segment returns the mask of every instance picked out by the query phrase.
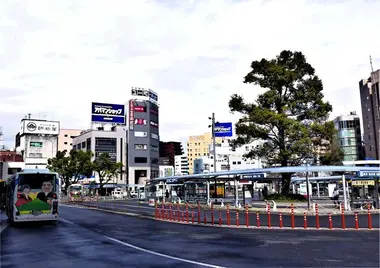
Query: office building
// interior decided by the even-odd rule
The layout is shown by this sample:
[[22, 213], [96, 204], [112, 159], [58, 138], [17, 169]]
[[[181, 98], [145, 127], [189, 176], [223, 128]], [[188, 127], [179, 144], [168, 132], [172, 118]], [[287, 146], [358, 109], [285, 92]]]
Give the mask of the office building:
[[165, 177], [174, 176], [174, 167], [170, 165], [160, 165], [159, 168], [159, 177]]
[[128, 117], [128, 166], [129, 180], [131, 184], [145, 184], [148, 180], [159, 177], [159, 111], [158, 98], [156, 93], [150, 89], [132, 88], [132, 98], [134, 99], [129, 100]]
[[25, 163], [25, 168], [36, 168], [45, 169], [48, 163], [48, 159], [56, 156], [58, 145], [58, 139], [60, 128], [60, 123], [57, 121], [51, 121], [35, 119], [31, 119], [29, 115], [29, 117], [21, 120], [20, 132], [16, 136], [16, 151], [21, 154]]
[[66, 150], [68, 154], [73, 147], [73, 139], [78, 136], [80, 135], [80, 133], [84, 130], [74, 129], [60, 129], [60, 132], [58, 138], [58, 151], [62, 151]]
[[[127, 159], [126, 151], [127, 145], [127, 141], [125, 127], [121, 126], [114, 126], [114, 127], [107, 129], [107, 127], [100, 129], [96, 130], [92, 129], [86, 131], [82, 131], [79, 136], [73, 138], [73, 149], [76, 150], [93, 151], [93, 161], [101, 154], [107, 152], [113, 162], [122, 162], [125, 170]], [[128, 184], [127, 178], [127, 174], [121, 174], [116, 178], [112, 178], [109, 183], [122, 184]], [[95, 174], [95, 181], [98, 182], [99, 181], [98, 174]]]
[[364, 79], [359, 82], [360, 93], [361, 99], [361, 103], [363, 126], [363, 135], [365, 150], [365, 157], [369, 159], [375, 159], [380, 160], [380, 89], [380, 70], [371, 73], [371, 75], [368, 79]]
[[183, 153], [183, 151], [181, 142], [176, 142], [172, 141], [168, 142], [164, 142], [160, 141], [159, 147], [160, 159], [163, 158], [167, 158], [166, 165], [174, 166], [175, 162], [175, 156], [184, 154]]
[[[256, 147], [261, 145], [262, 143], [257, 141], [234, 149], [229, 145], [228, 140], [223, 140], [216, 148], [216, 172], [223, 171], [235, 170], [248, 169], [255, 169], [264, 168], [267, 164], [266, 160], [262, 158], [250, 159], [245, 158], [244, 155]], [[210, 144], [209, 152], [210, 152], [207, 156], [202, 156], [194, 160], [194, 174], [214, 172], [214, 160], [213, 149]]]
[[[190, 136], [188, 141], [187, 144], [187, 154], [189, 166], [189, 174], [193, 174], [194, 168], [194, 160], [201, 157], [202, 156], [207, 156], [209, 153], [209, 147], [212, 143], [212, 136], [211, 132], [207, 132], [206, 134], [194, 136]], [[216, 138], [216, 143], [219, 144], [222, 142], [222, 138]]]
[[184, 155], [176, 155], [175, 158], [174, 165], [175, 171], [175, 175], [188, 175], [189, 173], [189, 167], [187, 155], [183, 154]]
[[350, 115], [345, 115], [339, 116], [333, 120], [333, 121], [338, 132], [338, 137], [339, 143], [344, 153], [344, 161], [352, 161], [359, 160], [363, 159], [363, 149], [361, 137], [360, 117], [354, 112], [351, 112]]

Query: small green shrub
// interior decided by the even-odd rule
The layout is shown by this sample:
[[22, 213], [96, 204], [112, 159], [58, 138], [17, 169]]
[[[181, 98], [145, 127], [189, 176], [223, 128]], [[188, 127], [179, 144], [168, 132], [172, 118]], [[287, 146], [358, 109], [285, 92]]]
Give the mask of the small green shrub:
[[302, 195], [298, 194], [271, 194], [264, 199], [268, 200], [272, 200], [280, 202], [304, 202], [308, 200]]

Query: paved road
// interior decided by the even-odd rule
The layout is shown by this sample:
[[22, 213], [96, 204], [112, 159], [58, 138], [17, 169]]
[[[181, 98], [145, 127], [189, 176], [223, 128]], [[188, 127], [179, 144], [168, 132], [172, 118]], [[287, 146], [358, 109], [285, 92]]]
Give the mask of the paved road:
[[[154, 216], [154, 207], [143, 204], [139, 204], [134, 201], [109, 201], [107, 202], [89, 202], [85, 204], [88, 206], [113, 210], [115, 211], [135, 213], [148, 216]], [[358, 220], [359, 228], [368, 228], [368, 218], [367, 214], [358, 214]], [[346, 228], [355, 228], [355, 220], [354, 215], [345, 215], [345, 224]], [[332, 215], [332, 222], [333, 228], [342, 228], [342, 219], [341, 215]], [[371, 219], [373, 228], [380, 228], [380, 214], [372, 214]], [[268, 226], [268, 216], [264, 211], [259, 214], [260, 226]], [[319, 216], [319, 221], [320, 227], [329, 228], [328, 216]], [[307, 224], [308, 228], [316, 228], [316, 220], [315, 216], [307, 216]], [[282, 215], [283, 223], [283, 227], [291, 227], [291, 215]], [[271, 214], [270, 221], [272, 226], [279, 226], [279, 214]], [[304, 227], [304, 216], [295, 216], [295, 227]], [[249, 225], [257, 225], [257, 214], [251, 212], [249, 215]], [[236, 211], [232, 209], [230, 211], [230, 225], [236, 225]], [[245, 225], [246, 216], [242, 209], [239, 213], [239, 225]], [[227, 224], [227, 217], [225, 209], [221, 211], [222, 224]], [[206, 213], [206, 222], [211, 224], [211, 211], [207, 210]], [[214, 213], [214, 221], [216, 225], [219, 220], [219, 212], [215, 210]], [[194, 212], [194, 219], [197, 224], [198, 221], [198, 211], [195, 207]], [[176, 221], [178, 216], [177, 209], [172, 209], [172, 215], [176, 217]], [[204, 210], [201, 210], [200, 219], [203, 224], [204, 221]], [[191, 216], [194, 209], [189, 209], [189, 221], [191, 221]], [[183, 206], [181, 209], [180, 216], [182, 219]]]
[[[12, 228], [8, 227], [1, 235], [1, 268], [16, 267], [52, 267], [56, 268], [67, 267], [202, 267], [201, 263], [229, 267], [379, 267], [379, 236], [369, 231], [353, 231], [341, 232], [321, 231], [317, 232], [311, 231], [300, 232], [281, 230], [267, 230], [212, 228], [199, 226], [181, 225], [113, 214], [89, 209], [61, 207], [61, 221], [55, 226], [42, 226]], [[188, 263], [195, 260], [198, 264]]]

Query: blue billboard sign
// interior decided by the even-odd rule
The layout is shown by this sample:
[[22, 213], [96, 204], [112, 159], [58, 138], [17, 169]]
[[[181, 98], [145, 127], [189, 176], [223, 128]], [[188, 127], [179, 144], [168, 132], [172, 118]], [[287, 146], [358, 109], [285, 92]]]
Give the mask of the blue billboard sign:
[[120, 104], [97, 103], [95, 103], [94, 101], [92, 104], [92, 122], [99, 123], [109, 123], [121, 125], [125, 125], [125, 106]]
[[215, 122], [215, 137], [231, 137], [233, 136], [232, 129], [232, 124], [231, 122], [227, 122], [221, 123], [217, 122], [216, 124]]

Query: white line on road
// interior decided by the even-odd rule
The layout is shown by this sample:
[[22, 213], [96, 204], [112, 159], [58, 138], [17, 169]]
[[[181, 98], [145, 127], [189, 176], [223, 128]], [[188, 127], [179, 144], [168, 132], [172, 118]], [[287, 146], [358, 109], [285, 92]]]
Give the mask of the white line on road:
[[0, 234], [10, 225], [7, 223], [5, 223], [1, 225], [0, 228]]
[[175, 260], [182, 262], [193, 264], [205, 267], [220, 268], [225, 268], [225, 267], [209, 264], [204, 263], [190, 260], [182, 258], [172, 256], [164, 254], [150, 250], [139, 247], [125, 242], [121, 241], [117, 239], [106, 236], [103, 236], [106, 238], [110, 240], [125, 246], [141, 251], [154, 255], [170, 259]]
[[[182, 258], [172, 256], [164, 254], [150, 250], [146, 249], [127, 243], [108, 236], [103, 236], [106, 238], [112, 241], [128, 247], [154, 255], [170, 259], [188, 263], [197, 265], [205, 267], [220, 268], [226, 268], [222, 266], [213, 265], [195, 261], [190, 260]], [[80, 226], [72, 222], [62, 218], [58, 219], [64, 222], [75, 226], [80, 227]]]

